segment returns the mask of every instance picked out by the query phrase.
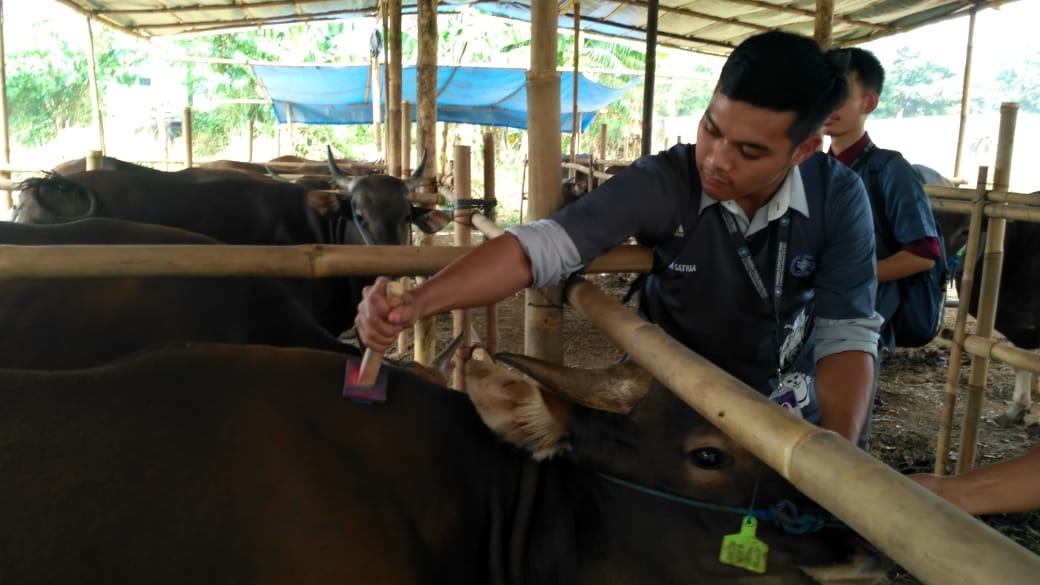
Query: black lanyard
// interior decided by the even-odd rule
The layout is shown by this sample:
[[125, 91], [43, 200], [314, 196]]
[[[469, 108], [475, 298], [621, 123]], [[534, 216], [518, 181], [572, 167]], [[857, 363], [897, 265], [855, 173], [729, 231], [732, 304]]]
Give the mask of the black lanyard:
[[745, 238], [739, 230], [732, 214], [722, 208], [722, 204], [717, 204], [718, 212], [721, 216], [743, 266], [761, 299], [772, 312], [774, 319], [774, 328], [777, 356], [778, 385], [782, 368], [781, 358], [782, 336], [783, 326], [781, 320], [781, 305], [787, 253], [790, 231], [790, 209], [778, 220], [776, 234], [776, 258], [772, 294], [770, 294], [754, 263]]

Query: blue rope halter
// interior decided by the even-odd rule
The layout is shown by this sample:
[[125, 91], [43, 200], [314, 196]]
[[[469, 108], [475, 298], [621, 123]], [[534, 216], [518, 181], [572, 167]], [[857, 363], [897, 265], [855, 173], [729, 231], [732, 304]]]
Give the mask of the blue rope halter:
[[825, 528], [848, 528], [846, 524], [836, 521], [827, 521], [817, 515], [800, 513], [794, 503], [788, 500], [781, 500], [767, 508], [741, 508], [700, 501], [631, 482], [617, 477], [597, 472], [598, 476], [613, 483], [644, 494], [693, 507], [745, 516], [753, 516], [759, 520], [772, 522], [789, 534], [808, 534], [817, 532]]

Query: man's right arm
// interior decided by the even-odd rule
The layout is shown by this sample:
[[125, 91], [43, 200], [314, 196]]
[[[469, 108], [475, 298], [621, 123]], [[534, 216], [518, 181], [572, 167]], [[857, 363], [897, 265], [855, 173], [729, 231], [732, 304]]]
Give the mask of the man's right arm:
[[507, 233], [485, 243], [453, 262], [419, 287], [409, 292], [401, 305], [391, 310], [385, 295], [386, 279], [380, 278], [372, 285], [365, 288], [355, 321], [358, 332], [365, 346], [378, 351], [383, 351], [396, 341], [398, 333], [421, 318], [458, 308], [484, 305], [497, 302], [530, 285], [532, 281], [531, 263], [517, 237]]

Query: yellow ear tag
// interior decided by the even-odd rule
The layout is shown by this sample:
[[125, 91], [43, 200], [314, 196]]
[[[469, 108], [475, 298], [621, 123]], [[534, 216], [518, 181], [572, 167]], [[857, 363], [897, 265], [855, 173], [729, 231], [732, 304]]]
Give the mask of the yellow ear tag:
[[760, 574], [765, 572], [769, 545], [756, 538], [757, 524], [757, 519], [749, 515], [743, 519], [739, 533], [724, 536], [720, 552], [719, 559], [722, 563], [737, 567]]

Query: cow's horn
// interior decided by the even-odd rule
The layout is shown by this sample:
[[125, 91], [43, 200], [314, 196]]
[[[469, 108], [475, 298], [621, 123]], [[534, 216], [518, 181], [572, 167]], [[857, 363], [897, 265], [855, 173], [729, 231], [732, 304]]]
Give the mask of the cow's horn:
[[418, 166], [409, 178], [405, 182], [410, 192], [415, 191], [421, 184], [423, 179], [425, 167], [427, 162], [427, 152], [425, 149]]
[[284, 177], [266, 163], [265, 162], [264, 167], [267, 171], [270, 177], [279, 181], [292, 183], [293, 181], [285, 177]]
[[569, 368], [520, 354], [497, 353], [495, 359], [518, 369], [569, 401], [599, 410], [627, 414], [648, 392], [653, 379], [646, 370], [631, 362], [598, 369], [585, 369]]
[[351, 193], [358, 182], [359, 178], [346, 175], [336, 164], [330, 145], [327, 145], [327, 149], [328, 165], [331, 176], [339, 187], [348, 193]]
[[463, 335], [461, 332], [441, 353], [436, 356], [430, 366], [434, 368], [446, 376], [448, 373], [448, 366], [450, 363], [451, 359], [457, 350], [463, 339]]

